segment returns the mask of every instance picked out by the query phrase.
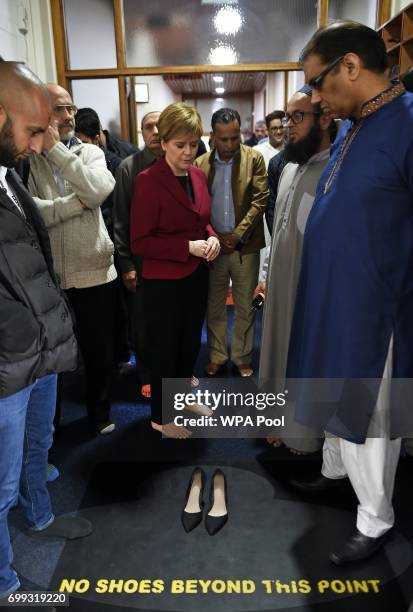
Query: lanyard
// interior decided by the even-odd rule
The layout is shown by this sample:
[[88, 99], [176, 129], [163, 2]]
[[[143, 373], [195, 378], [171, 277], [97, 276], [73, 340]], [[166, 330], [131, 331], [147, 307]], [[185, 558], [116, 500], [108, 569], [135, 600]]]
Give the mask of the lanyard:
[[26, 219], [26, 216], [22, 206], [18, 199], [15, 195], [11, 189], [8, 191], [5, 186], [3, 182], [0, 179], [0, 190], [6, 193], [9, 198], [12, 199], [13, 203], [15, 204], [22, 216]]

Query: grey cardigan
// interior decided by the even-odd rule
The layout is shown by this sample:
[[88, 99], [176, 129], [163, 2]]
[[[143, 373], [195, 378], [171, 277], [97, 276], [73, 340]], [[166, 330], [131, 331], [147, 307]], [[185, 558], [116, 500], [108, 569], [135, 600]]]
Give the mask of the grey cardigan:
[[115, 181], [106, 166], [104, 154], [97, 146], [78, 142], [70, 148], [59, 142], [46, 155], [34, 156], [30, 159], [31, 169], [29, 179], [29, 189], [48, 229], [55, 268], [64, 289], [89, 287], [107, 283], [115, 279], [117, 275], [113, 260], [114, 246], [107, 232], [100, 209], [101, 204], [114, 188]]

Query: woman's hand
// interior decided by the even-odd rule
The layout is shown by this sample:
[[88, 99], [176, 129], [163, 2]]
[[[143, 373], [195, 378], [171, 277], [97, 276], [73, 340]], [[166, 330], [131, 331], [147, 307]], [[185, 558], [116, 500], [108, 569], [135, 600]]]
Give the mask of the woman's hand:
[[205, 251], [206, 253], [207, 245], [207, 241], [203, 240], [198, 240], [194, 241], [189, 241], [189, 250], [190, 254], [196, 257], [205, 258], [206, 258]]
[[212, 261], [217, 257], [219, 253], [221, 248], [220, 243], [217, 237], [214, 236], [210, 236], [207, 241], [207, 247], [205, 253], [205, 258], [208, 262]]

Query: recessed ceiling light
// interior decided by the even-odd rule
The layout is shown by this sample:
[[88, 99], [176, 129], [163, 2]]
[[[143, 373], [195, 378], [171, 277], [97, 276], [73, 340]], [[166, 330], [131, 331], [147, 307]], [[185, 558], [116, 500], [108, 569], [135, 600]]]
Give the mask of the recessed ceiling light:
[[230, 45], [223, 44], [219, 44], [215, 47], [210, 49], [209, 58], [209, 62], [214, 65], [232, 65], [237, 63], [237, 54], [234, 48]]
[[244, 20], [240, 11], [238, 7], [223, 6], [217, 13], [214, 18], [214, 26], [218, 33], [226, 36], [233, 35], [237, 34], [241, 28]]
[[216, 93], [219, 94], [223, 94], [225, 92], [225, 88], [223, 87], [217, 87], [215, 90]]
[[224, 77], [222, 76], [217, 75], [213, 76], [213, 78], [214, 82], [218, 83], [222, 83], [224, 81]]

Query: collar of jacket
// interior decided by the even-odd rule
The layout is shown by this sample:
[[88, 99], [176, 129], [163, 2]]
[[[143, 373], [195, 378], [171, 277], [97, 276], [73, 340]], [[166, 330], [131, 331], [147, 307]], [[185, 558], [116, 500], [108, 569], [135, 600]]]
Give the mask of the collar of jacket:
[[142, 151], [143, 158], [146, 164], [147, 162], [148, 166], [155, 162], [157, 159], [147, 147], [146, 144]]
[[[214, 166], [215, 156], [218, 152], [215, 146], [211, 151], [209, 157], [209, 163], [212, 167]], [[235, 164], [237, 161], [241, 156], [241, 149], [242, 145], [240, 145], [240, 148], [236, 152], [232, 158]]]
[[196, 173], [196, 169], [191, 165], [188, 169], [188, 174], [190, 178], [194, 192], [194, 201], [193, 203], [183, 189], [164, 157], [162, 157], [156, 161], [152, 168], [159, 173], [159, 177], [163, 184], [174, 197], [179, 202], [192, 211], [199, 212], [201, 204], [201, 194], [202, 186]]

